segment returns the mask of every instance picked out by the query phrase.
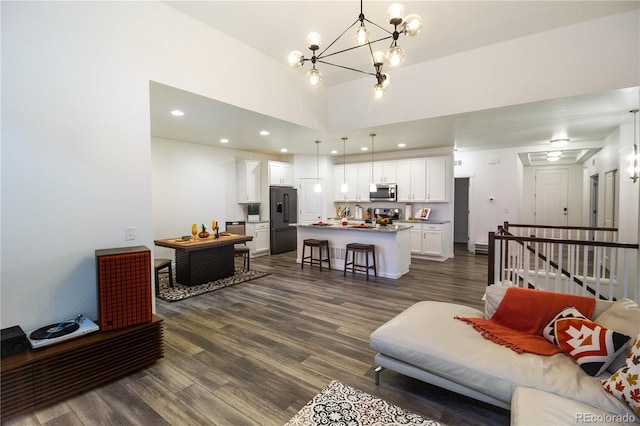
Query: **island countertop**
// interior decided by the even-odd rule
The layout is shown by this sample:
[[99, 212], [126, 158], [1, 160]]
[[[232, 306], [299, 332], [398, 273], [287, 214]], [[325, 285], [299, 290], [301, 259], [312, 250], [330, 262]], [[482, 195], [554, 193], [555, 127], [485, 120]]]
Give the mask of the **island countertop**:
[[357, 225], [351, 224], [347, 225], [324, 223], [320, 224], [315, 224], [311, 223], [305, 224], [299, 224], [298, 228], [302, 227], [307, 228], [312, 228], [316, 230], [334, 230], [355, 231], [364, 232], [395, 233], [404, 230], [409, 230], [413, 228], [408, 225], [395, 225], [397, 224], [382, 226], [377, 226], [373, 224], [363, 224]]

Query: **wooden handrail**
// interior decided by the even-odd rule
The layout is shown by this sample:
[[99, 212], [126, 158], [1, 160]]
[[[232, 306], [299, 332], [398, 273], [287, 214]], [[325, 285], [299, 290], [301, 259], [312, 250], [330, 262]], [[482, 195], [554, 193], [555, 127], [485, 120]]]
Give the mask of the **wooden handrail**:
[[509, 229], [509, 227], [528, 228], [554, 229], [579, 230], [605, 231], [614, 232], [618, 232], [618, 228], [594, 227], [570, 226], [563, 226], [545, 225], [523, 224], [511, 224], [508, 222], [504, 222], [503, 229]]

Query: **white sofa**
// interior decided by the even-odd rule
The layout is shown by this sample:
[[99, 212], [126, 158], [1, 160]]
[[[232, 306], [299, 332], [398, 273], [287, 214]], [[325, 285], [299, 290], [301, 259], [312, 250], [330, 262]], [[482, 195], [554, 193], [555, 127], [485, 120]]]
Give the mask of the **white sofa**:
[[[387, 368], [417, 379], [499, 407], [512, 410], [512, 424], [569, 424], [579, 422], [576, 415], [589, 408], [591, 417], [607, 413], [619, 416], [616, 420], [623, 419], [638, 420], [629, 407], [604, 389], [600, 381], [611, 373], [606, 372], [597, 377], [588, 376], [571, 358], [562, 353], [551, 356], [542, 356], [529, 353], [519, 354], [510, 349], [487, 340], [470, 325], [453, 317], [470, 317], [487, 318], [491, 316], [504, 296], [505, 287], [488, 286], [484, 313], [474, 308], [456, 304], [428, 301], [418, 302], [375, 330], [370, 337], [370, 346], [379, 353], [375, 356], [377, 384], [381, 370]], [[634, 341], [640, 330], [640, 306], [627, 300], [624, 310], [618, 309], [617, 322], [614, 326], [602, 324], [609, 328], [632, 336]], [[615, 304], [611, 302], [598, 301], [592, 318], [597, 323], [598, 317]], [[619, 311], [628, 316], [620, 319]]]

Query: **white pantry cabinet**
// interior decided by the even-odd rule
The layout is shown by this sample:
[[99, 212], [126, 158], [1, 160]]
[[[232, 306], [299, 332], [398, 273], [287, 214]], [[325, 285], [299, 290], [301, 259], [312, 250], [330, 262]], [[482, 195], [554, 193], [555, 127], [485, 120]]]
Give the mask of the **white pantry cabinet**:
[[447, 158], [431, 158], [427, 160], [426, 190], [427, 202], [448, 202], [447, 185]]

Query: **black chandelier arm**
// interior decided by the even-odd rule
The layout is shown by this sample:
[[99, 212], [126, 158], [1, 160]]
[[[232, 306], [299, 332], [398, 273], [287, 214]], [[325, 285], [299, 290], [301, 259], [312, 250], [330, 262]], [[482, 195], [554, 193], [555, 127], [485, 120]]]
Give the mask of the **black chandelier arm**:
[[357, 20], [348, 27], [335, 39], [319, 54], [316, 56], [320, 57], [323, 54], [329, 49], [330, 49], [332, 45], [336, 43], [345, 33], [355, 26], [356, 23], [360, 22], [358, 18]]
[[370, 20], [366, 18], [362, 18], [365, 19], [363, 20], [369, 23], [383, 31], [391, 35], [393, 35], [394, 34], [390, 31]]
[[364, 74], [375, 76], [376, 76], [376, 73], [373, 73], [360, 70], [353, 68], [340, 65], [320, 60], [317, 61], [317, 62], [336, 67], [357, 72]]
[[[325, 58], [352, 50], [360, 48], [367, 46], [369, 46], [370, 50], [372, 50], [370, 46], [376, 43], [392, 38], [391, 34], [390, 36], [384, 37], [370, 42], [363, 45], [359, 45], [348, 48], [338, 51], [327, 54], [323, 56], [321, 55], [323, 54], [317, 55], [317, 59]], [[328, 48], [327, 49], [321, 53], [324, 53]]]

